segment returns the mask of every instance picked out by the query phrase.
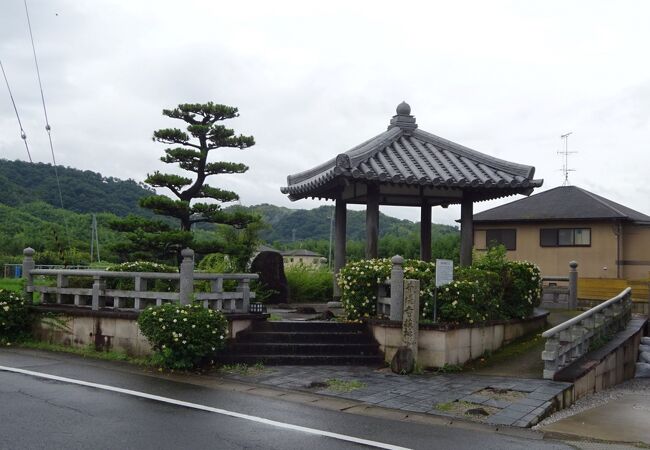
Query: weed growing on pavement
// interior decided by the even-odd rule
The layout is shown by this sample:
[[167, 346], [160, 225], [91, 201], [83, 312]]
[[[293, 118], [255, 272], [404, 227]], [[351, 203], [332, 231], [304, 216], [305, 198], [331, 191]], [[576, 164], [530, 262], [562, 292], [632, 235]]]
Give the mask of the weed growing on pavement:
[[349, 380], [331, 379], [326, 380], [327, 388], [333, 391], [342, 392], [350, 392], [354, 390], [359, 389], [366, 387], [366, 384], [357, 380]]

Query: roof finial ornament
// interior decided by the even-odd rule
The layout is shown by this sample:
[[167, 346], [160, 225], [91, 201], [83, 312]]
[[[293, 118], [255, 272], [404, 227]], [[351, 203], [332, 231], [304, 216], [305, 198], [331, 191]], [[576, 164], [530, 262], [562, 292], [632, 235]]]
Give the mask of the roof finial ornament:
[[399, 128], [406, 132], [410, 132], [418, 127], [414, 117], [410, 115], [411, 113], [411, 108], [409, 104], [403, 101], [396, 107], [396, 115], [392, 118], [388, 127], [389, 130], [395, 127]]
[[396, 107], [396, 111], [397, 115], [410, 115], [411, 111], [411, 108], [409, 104], [404, 101], [403, 101]]

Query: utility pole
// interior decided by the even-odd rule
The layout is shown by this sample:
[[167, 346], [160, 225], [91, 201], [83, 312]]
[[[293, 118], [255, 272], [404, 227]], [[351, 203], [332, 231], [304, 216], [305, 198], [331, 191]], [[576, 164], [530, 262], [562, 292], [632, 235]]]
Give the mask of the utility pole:
[[562, 169], [564, 176], [564, 180], [562, 186], [566, 186], [570, 185], [568, 177], [570, 172], [575, 171], [575, 169], [570, 169], [568, 166], [568, 155], [572, 153], [576, 153], [578, 152], [568, 150], [568, 138], [573, 132], [569, 132], [561, 135], [561, 137], [564, 143], [564, 149], [557, 154], [564, 156], [564, 161]]
[[100, 253], [98, 237], [98, 232], [96, 215], [94, 214], [92, 215], [91, 234], [91, 239], [90, 260], [92, 264], [94, 257], [94, 251], [96, 246], [97, 258], [97, 262], [101, 261], [100, 257]]

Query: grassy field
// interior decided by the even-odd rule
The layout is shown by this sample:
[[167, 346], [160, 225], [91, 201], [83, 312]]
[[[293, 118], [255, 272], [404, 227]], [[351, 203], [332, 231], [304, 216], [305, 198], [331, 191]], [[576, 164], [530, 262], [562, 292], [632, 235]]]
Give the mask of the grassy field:
[[17, 292], [19, 293], [22, 292], [23, 286], [22, 287], [23, 281], [19, 278], [0, 278], [0, 289], [2, 289]]

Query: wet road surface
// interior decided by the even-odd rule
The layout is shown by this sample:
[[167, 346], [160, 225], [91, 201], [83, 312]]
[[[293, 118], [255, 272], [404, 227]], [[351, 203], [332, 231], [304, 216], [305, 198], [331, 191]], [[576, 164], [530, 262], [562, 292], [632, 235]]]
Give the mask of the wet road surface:
[[[467, 429], [392, 420], [328, 410], [303, 404], [221, 389], [210, 388], [157, 378], [120, 369], [120, 365], [86, 360], [71, 356], [21, 350], [0, 350], [0, 366], [65, 377], [162, 397], [175, 401], [192, 403], [207, 410], [150, 399], [135, 395], [8, 371], [0, 369], [0, 449], [174, 449], [197, 448], [232, 449], [307, 449], [390, 448], [398, 447], [425, 449], [565, 449], [570, 447], [562, 443], [513, 436], [475, 429]], [[214, 410], [222, 410], [252, 417], [233, 417]], [[317, 434], [318, 430], [343, 435], [338, 437]], [[364, 444], [350, 442], [347, 438], [374, 441]], [[313, 432], [291, 429], [292, 426], [309, 427]], [[264, 423], [266, 419], [277, 423]]]

